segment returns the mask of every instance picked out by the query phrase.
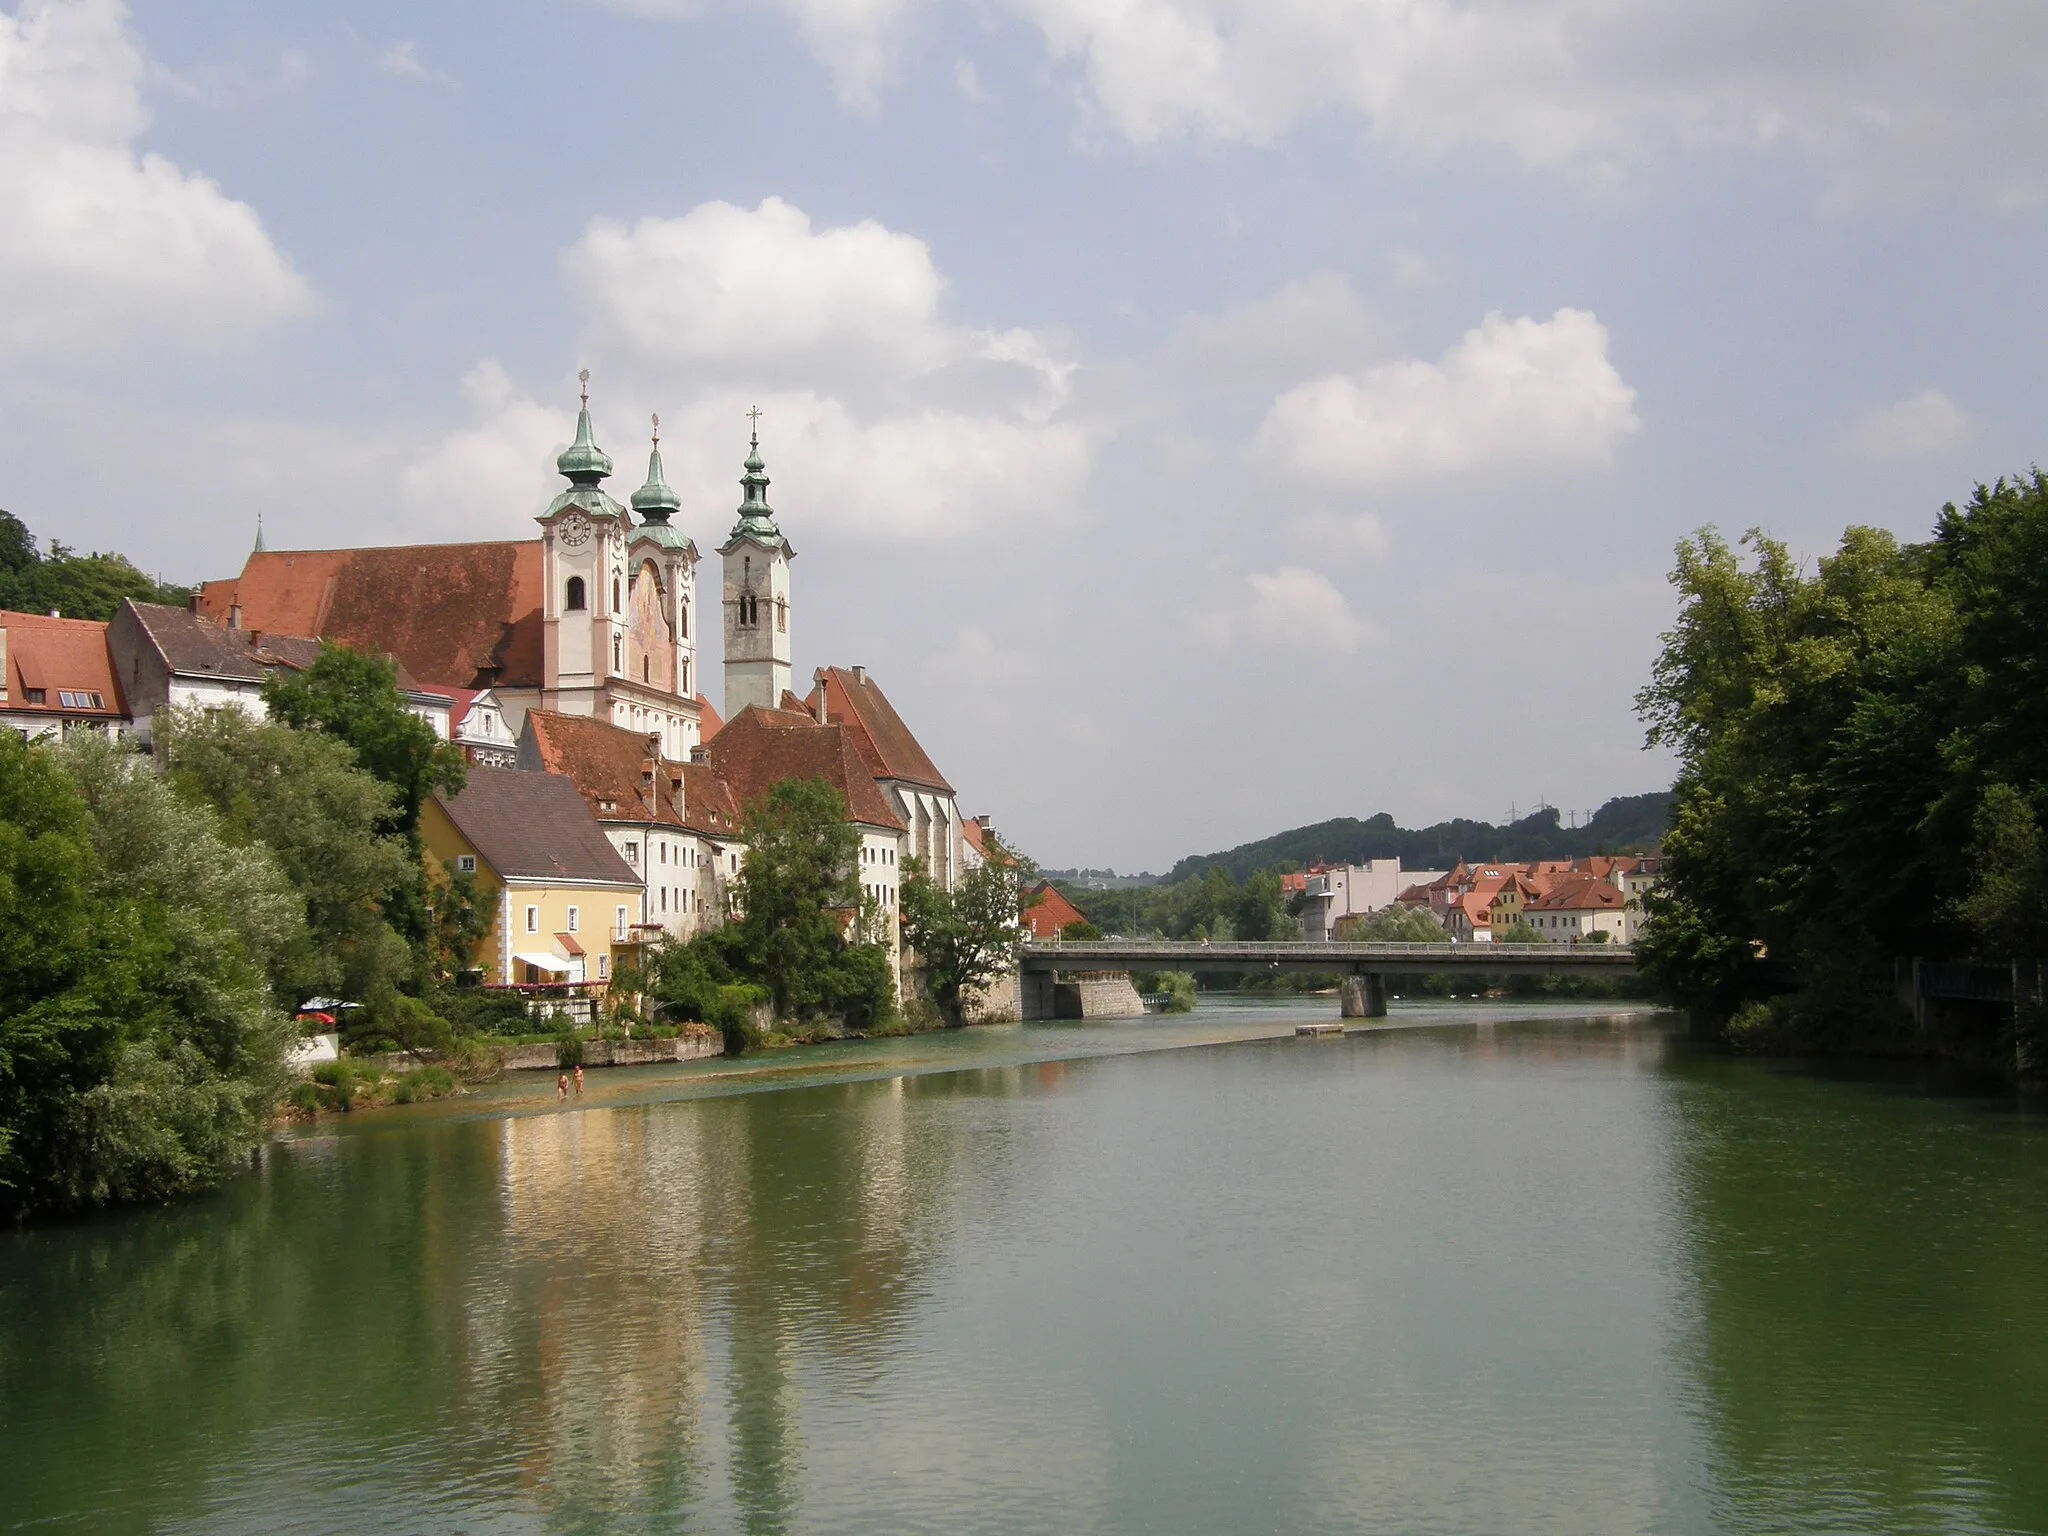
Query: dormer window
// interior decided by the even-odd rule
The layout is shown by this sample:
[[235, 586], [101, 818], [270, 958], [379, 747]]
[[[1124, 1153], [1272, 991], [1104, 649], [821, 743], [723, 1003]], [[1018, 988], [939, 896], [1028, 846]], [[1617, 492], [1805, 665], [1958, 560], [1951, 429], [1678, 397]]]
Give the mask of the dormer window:
[[579, 576], [573, 576], [568, 579], [565, 589], [564, 607], [565, 611], [583, 611], [586, 607], [586, 589], [584, 580]]

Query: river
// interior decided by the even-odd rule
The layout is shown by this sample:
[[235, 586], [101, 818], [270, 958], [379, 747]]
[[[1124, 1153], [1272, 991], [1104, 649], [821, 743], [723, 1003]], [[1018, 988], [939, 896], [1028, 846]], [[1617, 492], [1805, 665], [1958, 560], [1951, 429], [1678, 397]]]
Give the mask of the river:
[[1384, 1028], [1335, 1040], [1296, 1039], [1292, 1023], [1332, 1011], [1314, 1003], [1212, 1003], [1188, 1018], [1018, 1027], [792, 1051], [750, 1062], [589, 1072], [585, 1099], [558, 1107], [549, 1076], [525, 1077], [450, 1103], [360, 1114], [272, 1144], [254, 1170], [203, 1201], [0, 1234], [0, 1529], [238, 1533], [813, 1532], [2048, 1532], [2048, 1124], [2006, 1100], [1949, 1095], [1905, 1076], [1832, 1075], [1727, 1059], [1680, 1043], [1667, 1016], [1558, 1005], [1397, 1004]]

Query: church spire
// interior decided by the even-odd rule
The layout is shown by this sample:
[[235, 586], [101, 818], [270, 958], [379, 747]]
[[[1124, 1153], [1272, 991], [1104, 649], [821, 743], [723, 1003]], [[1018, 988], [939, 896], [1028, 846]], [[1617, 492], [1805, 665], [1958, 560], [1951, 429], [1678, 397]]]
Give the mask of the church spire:
[[632, 511], [645, 522], [667, 525], [670, 516], [680, 510], [680, 501], [675, 491], [666, 483], [659, 448], [659, 418], [657, 414], [652, 417], [652, 442], [646, 482], [630, 496]]
[[253, 549], [254, 553], [265, 553], [265, 544], [263, 532], [262, 515], [259, 510], [256, 521], [256, 534]]
[[770, 482], [759, 450], [758, 427], [759, 409], [748, 412], [754, 422], [749, 455], [745, 461], [742, 481], [743, 499], [738, 511], [738, 519], [730, 537], [734, 539], [751, 539], [762, 544], [776, 544], [782, 542], [781, 532], [775, 523], [773, 511], [766, 499], [766, 489]]
[[613, 462], [595, 443], [588, 405], [588, 369], [579, 370], [580, 405], [575, 442], [557, 458], [557, 470], [575, 486], [594, 488], [613, 473]]

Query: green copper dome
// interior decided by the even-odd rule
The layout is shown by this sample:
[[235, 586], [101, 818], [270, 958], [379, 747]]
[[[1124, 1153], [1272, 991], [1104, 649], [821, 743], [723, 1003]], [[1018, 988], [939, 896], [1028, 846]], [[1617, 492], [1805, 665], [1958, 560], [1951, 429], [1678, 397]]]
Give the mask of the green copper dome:
[[558, 472], [577, 486], [595, 486], [613, 473], [613, 461], [594, 443], [586, 396], [579, 413], [575, 442], [557, 458]]
[[743, 500], [738, 510], [738, 519], [728, 540], [748, 539], [772, 548], [784, 542], [765, 494], [769, 481], [759, 450], [757, 431], [751, 439], [750, 453], [744, 464], [745, 472], [742, 478]]
[[680, 510], [680, 499], [665, 480], [663, 465], [659, 451], [658, 416], [654, 420], [655, 432], [645, 483], [630, 496], [630, 504], [634, 512], [645, 520], [666, 522], [669, 517]]
[[614, 467], [610, 458], [595, 444], [588, 406], [588, 369], [579, 372], [579, 382], [583, 385], [575, 441], [557, 459], [558, 472], [571, 482], [570, 487], [556, 496], [540, 519], [545, 521], [571, 508], [577, 508], [594, 517], [626, 520], [626, 510], [601, 487], [600, 482], [611, 475]]

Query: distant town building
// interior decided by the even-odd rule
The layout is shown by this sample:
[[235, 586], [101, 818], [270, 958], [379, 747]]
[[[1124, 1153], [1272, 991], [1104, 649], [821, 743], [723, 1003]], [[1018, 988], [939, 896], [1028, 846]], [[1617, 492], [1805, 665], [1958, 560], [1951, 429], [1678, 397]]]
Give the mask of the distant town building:
[[1040, 939], [1056, 938], [1070, 925], [1087, 922], [1086, 916], [1048, 881], [1042, 881], [1024, 897], [1022, 921], [1032, 937]]
[[[1398, 856], [1352, 864], [1330, 865], [1316, 864], [1298, 876], [1303, 935], [1311, 941], [1330, 941], [1343, 918], [1369, 915], [1396, 904], [1402, 891], [1413, 884], [1432, 882], [1444, 876], [1442, 871], [1403, 871]], [[1283, 877], [1283, 891], [1292, 894], [1289, 877]]]

